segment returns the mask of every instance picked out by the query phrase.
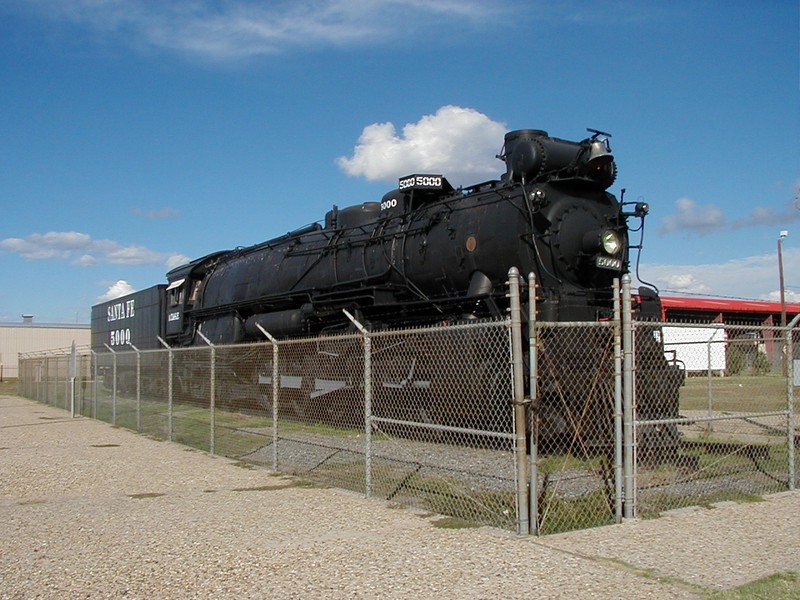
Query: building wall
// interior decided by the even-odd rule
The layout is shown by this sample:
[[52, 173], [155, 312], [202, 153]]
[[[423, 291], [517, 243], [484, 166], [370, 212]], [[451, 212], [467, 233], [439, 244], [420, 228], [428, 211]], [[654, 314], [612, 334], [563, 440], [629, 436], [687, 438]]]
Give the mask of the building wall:
[[0, 323], [0, 367], [3, 379], [13, 379], [18, 377], [18, 354], [40, 351], [51, 351], [61, 349], [68, 351], [74, 341], [77, 347], [87, 349], [90, 343], [90, 326], [76, 324], [72, 325], [50, 324], [14, 324]]

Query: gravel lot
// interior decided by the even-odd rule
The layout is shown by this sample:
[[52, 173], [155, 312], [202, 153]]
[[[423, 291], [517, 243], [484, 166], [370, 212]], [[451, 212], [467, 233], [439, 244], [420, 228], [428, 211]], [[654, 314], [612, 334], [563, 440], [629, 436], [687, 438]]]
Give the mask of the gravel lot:
[[452, 530], [435, 527], [438, 517], [400, 509], [344, 491], [304, 487], [295, 480], [126, 431], [16, 397], [0, 396], [0, 511], [4, 532], [0, 541], [0, 598], [534, 598], [702, 598], [711, 590], [726, 589], [776, 573], [800, 570], [800, 492], [776, 494], [759, 503], [723, 505], [710, 510], [684, 511], [651, 521], [639, 521], [536, 539], [489, 528]]

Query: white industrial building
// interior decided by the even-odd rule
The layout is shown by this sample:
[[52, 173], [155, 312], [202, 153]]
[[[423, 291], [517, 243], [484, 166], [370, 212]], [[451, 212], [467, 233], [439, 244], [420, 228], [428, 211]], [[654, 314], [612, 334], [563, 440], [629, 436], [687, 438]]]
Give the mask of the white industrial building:
[[63, 349], [68, 352], [74, 341], [77, 348], [88, 348], [90, 344], [90, 324], [44, 324], [34, 323], [32, 315], [23, 315], [22, 323], [0, 323], [0, 379], [16, 379], [18, 375], [18, 354], [41, 351], [51, 351]]

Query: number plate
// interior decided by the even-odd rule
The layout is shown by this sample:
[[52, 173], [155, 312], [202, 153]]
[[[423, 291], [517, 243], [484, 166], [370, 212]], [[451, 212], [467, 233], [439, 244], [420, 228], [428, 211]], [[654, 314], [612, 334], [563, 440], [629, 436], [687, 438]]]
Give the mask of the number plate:
[[595, 261], [598, 268], [610, 269], [617, 270], [621, 270], [622, 266], [622, 261], [619, 259], [610, 257], [602, 256], [597, 256]]

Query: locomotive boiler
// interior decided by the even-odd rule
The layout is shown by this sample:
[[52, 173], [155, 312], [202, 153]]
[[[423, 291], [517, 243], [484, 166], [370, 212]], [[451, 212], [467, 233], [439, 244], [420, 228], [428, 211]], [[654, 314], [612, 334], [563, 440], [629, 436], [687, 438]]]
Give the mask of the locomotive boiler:
[[455, 190], [441, 174], [414, 174], [400, 178], [398, 187], [385, 195], [382, 200], [329, 211], [323, 221], [252, 247], [211, 254], [169, 272], [165, 337], [174, 346], [202, 343], [195, 334], [199, 330], [213, 343], [225, 344], [264, 339], [258, 326], [278, 337], [332, 331], [347, 325], [341, 309], [348, 309], [374, 327], [481, 318], [501, 315], [505, 306], [503, 285], [511, 265], [536, 274], [543, 294], [539, 305], [544, 320], [584, 321], [610, 317], [612, 279], [626, 271], [628, 258], [627, 216], [617, 199], [606, 190], [615, 178], [615, 165], [607, 142], [598, 135], [578, 143], [552, 138], [542, 131], [524, 130], [507, 133], [502, 155], [507, 170], [501, 179]]
[[[613, 309], [612, 281], [629, 271], [629, 219], [645, 219], [647, 204], [624, 204], [608, 191], [617, 174], [607, 135], [595, 130], [583, 141], [562, 140], [540, 130], [526, 129], [507, 132], [499, 157], [506, 166], [501, 178], [455, 189], [441, 173], [414, 173], [399, 179], [398, 185], [379, 201], [331, 209], [321, 221], [254, 246], [210, 254], [168, 272], [168, 283], [147, 290], [147, 311], [134, 312], [135, 295], [95, 307], [93, 315], [93, 345], [95, 349], [129, 343], [141, 349], [158, 347], [157, 335], [173, 346], [229, 344], [264, 340], [263, 330], [278, 338], [338, 333], [352, 327], [344, 308], [370, 329], [457, 322], [503, 316], [508, 306], [505, 284], [510, 266], [535, 275], [538, 286], [538, 318], [543, 321], [594, 321], [610, 319]], [[580, 374], [581, 353], [572, 350], [562, 355], [564, 364], [551, 366], [551, 381]], [[544, 417], [554, 432], [569, 429], [559, 412], [566, 400], [550, 401], [554, 414]], [[656, 406], [651, 414], [676, 411], [674, 400]], [[137, 326], [135, 315], [141, 315], [143, 326]], [[555, 357], [560, 343], [552, 341]]]

